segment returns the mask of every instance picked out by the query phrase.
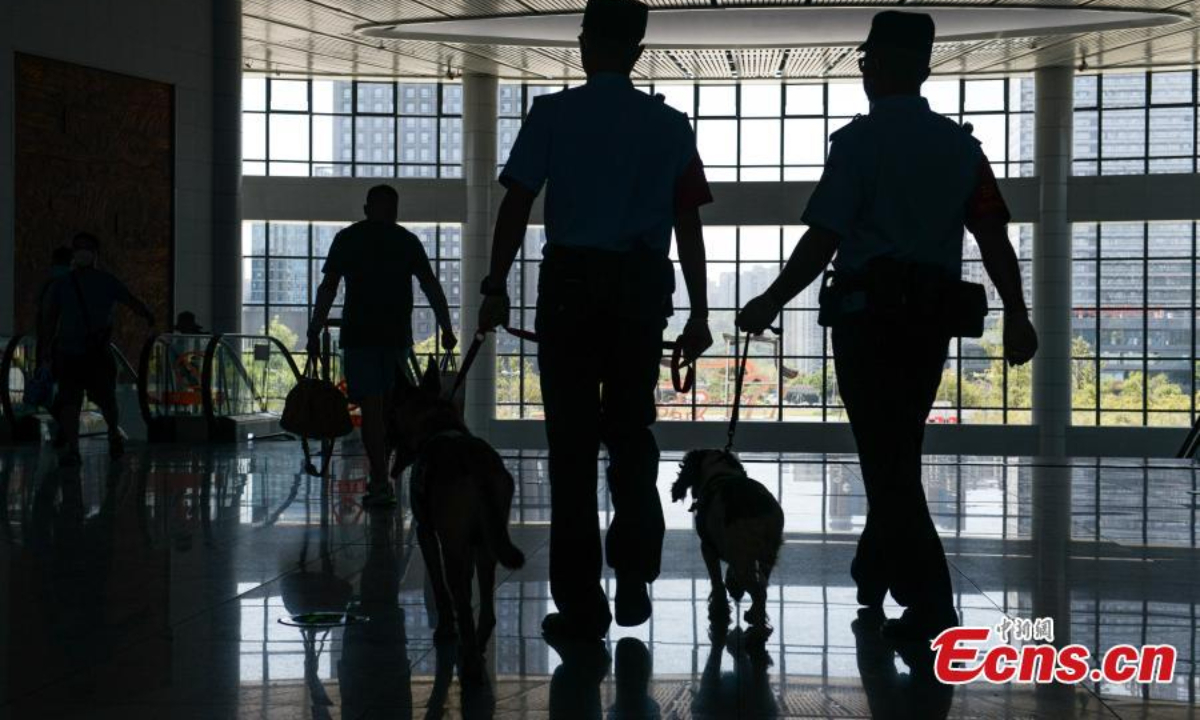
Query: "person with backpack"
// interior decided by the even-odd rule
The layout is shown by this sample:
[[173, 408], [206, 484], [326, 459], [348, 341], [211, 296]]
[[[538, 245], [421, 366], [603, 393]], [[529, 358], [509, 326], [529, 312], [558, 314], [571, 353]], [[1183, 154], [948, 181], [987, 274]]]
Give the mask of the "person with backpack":
[[110, 348], [116, 304], [124, 304], [145, 320], [148, 327], [153, 327], [155, 318], [148, 306], [132, 294], [121, 280], [98, 267], [99, 241], [94, 235], [80, 232], [72, 240], [72, 269], [60, 278], [46, 291], [39, 335], [42, 350], [38, 354], [39, 371], [48, 366], [58, 385], [55, 419], [61, 431], [63, 447], [60, 452], [60, 465], [67, 466], [79, 465], [79, 416], [85, 394], [99, 408], [107, 426], [110, 458], [119, 459], [124, 453], [116, 397], [117, 368]]

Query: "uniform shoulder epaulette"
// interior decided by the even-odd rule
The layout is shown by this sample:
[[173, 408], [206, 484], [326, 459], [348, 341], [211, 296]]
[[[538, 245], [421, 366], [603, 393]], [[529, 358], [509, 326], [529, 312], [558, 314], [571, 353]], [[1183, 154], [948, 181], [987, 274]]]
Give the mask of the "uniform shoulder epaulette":
[[660, 103], [665, 103], [665, 95], [661, 93], [655, 93], [652, 97]]
[[858, 129], [864, 128], [869, 116], [861, 114], [856, 114], [848, 123], [830, 135], [830, 140], [836, 140], [838, 136], [854, 132]]

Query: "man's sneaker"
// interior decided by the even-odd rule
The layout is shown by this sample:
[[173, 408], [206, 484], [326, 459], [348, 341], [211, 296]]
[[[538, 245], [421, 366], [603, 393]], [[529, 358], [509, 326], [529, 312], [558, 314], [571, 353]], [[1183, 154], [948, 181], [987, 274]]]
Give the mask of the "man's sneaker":
[[905, 610], [900, 618], [885, 620], [880, 629], [881, 635], [887, 640], [900, 643], [905, 642], [918, 642], [925, 643], [936, 637], [944, 630], [958, 625], [959, 621], [957, 613], [952, 609], [937, 611], [918, 611], [911, 608]]
[[856, 598], [859, 605], [869, 608], [876, 609], [881, 609], [888, 590], [887, 584], [871, 576], [860, 569], [857, 557], [851, 561], [851, 576], [857, 586]]
[[543, 634], [546, 640], [553, 645], [566, 642], [594, 642], [605, 637], [607, 633], [610, 621], [606, 619], [576, 619], [555, 611], [545, 616], [542, 625]]
[[109, 438], [109, 456], [111, 460], [119, 460], [125, 453], [125, 447], [123, 438], [119, 436], [114, 436]]
[[652, 613], [652, 607], [648, 592], [647, 583], [639, 580], [618, 578], [615, 601], [615, 618], [618, 625], [625, 627], [633, 627], [645, 623], [650, 617]]

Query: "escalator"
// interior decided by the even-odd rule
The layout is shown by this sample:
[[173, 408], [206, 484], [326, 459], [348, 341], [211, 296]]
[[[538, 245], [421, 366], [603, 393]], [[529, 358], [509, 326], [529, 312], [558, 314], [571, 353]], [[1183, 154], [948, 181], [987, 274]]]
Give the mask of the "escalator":
[[[17, 335], [9, 338], [3, 338], [3, 353], [0, 360], [0, 441], [13, 442], [36, 442], [50, 438], [53, 432], [53, 421], [47, 408], [26, 402], [25, 391], [35, 373], [37, 365], [36, 352], [37, 341], [35, 335]], [[117, 369], [117, 399], [122, 421], [121, 429], [128, 438], [141, 439], [146, 436], [137, 410], [138, 386], [137, 375], [129, 362], [115, 345], [110, 345]], [[106, 434], [107, 427], [96, 406], [87, 400], [81, 410], [80, 425], [80, 436]]]
[[279, 421], [287, 394], [299, 380], [301, 371], [290, 351], [277, 339], [264, 335], [191, 335], [166, 333], [155, 336], [144, 347], [139, 366], [139, 402], [150, 442], [233, 442], [280, 434]]

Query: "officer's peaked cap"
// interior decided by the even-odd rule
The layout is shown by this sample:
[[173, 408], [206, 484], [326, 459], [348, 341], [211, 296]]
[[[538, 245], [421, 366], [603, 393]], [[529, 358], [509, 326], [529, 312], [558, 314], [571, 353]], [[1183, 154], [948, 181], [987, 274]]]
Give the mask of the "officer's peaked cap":
[[895, 11], [882, 11], [873, 17], [871, 28], [867, 39], [858, 49], [863, 52], [883, 48], [891, 48], [905, 50], [928, 62], [931, 57], [935, 33], [935, 26], [932, 18], [929, 14]]
[[637, 0], [589, 0], [585, 9], [582, 24], [583, 31], [593, 38], [632, 44], [639, 44], [645, 36], [648, 20], [648, 7]]

